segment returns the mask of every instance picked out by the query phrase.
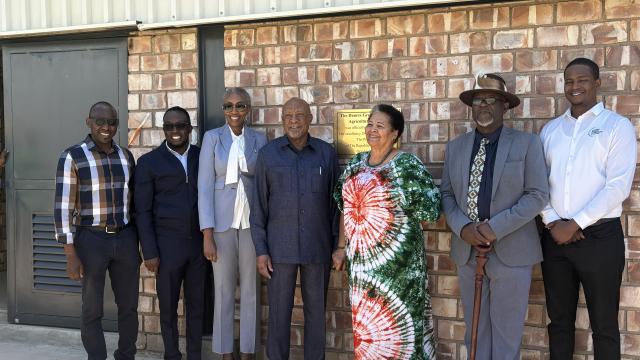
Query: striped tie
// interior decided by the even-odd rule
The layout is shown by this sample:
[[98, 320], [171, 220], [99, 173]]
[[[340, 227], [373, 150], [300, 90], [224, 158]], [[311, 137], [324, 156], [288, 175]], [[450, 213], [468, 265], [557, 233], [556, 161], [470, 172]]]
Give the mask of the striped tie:
[[486, 138], [482, 138], [478, 151], [473, 161], [470, 173], [468, 194], [467, 205], [468, 215], [471, 220], [475, 222], [479, 221], [478, 210], [478, 197], [486, 156], [486, 144], [490, 141]]

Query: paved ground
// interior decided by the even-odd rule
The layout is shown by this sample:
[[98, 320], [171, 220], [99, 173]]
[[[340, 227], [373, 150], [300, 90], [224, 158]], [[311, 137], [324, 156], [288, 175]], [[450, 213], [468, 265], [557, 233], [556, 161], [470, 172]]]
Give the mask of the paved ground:
[[[0, 359], [7, 360], [86, 360], [86, 354], [82, 348], [79, 331], [75, 330], [25, 325], [14, 325], [6, 323], [6, 310], [0, 310]], [[139, 360], [162, 360], [161, 354], [142, 352], [135, 357]], [[112, 352], [116, 348], [117, 336], [111, 333], [105, 335], [108, 351]], [[114, 359], [110, 355], [108, 359]]]
[[[82, 348], [47, 345], [35, 345], [0, 341], [0, 358], [8, 360], [87, 360], [86, 354]], [[146, 354], [137, 354], [135, 360], [158, 360], [163, 358], [159, 355], [150, 356]], [[110, 355], [107, 359], [114, 359]]]
[[[87, 356], [82, 346], [79, 330], [39, 326], [8, 324], [7, 317], [6, 272], [0, 272], [0, 360], [85, 360]], [[109, 355], [108, 359], [113, 360], [112, 353], [117, 347], [117, 333], [105, 333], [105, 339]], [[162, 354], [155, 352], [138, 352], [135, 360], [162, 360]], [[221, 357], [210, 353], [210, 339], [203, 339], [203, 359], [212, 360], [217, 360]]]
[[[80, 335], [78, 330], [36, 326], [7, 324], [7, 315], [6, 272], [0, 272], [0, 360], [83, 360], [87, 358], [81, 343]], [[135, 358], [139, 360], [159, 360], [163, 358], [159, 353], [139, 353]], [[113, 352], [117, 343], [117, 334], [107, 333], [105, 337], [109, 351]], [[113, 359], [112, 354], [108, 359]]]

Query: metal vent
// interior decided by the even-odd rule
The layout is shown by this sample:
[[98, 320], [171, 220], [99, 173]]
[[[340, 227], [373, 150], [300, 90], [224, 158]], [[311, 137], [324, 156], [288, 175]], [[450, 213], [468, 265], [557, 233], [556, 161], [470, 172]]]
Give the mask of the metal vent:
[[54, 220], [53, 215], [45, 214], [32, 214], [32, 221], [33, 243], [33, 281], [34, 289], [39, 290], [74, 293], [81, 293], [81, 284], [71, 280], [67, 277], [66, 270], [66, 257], [64, 253], [63, 246], [56, 241], [55, 237]]

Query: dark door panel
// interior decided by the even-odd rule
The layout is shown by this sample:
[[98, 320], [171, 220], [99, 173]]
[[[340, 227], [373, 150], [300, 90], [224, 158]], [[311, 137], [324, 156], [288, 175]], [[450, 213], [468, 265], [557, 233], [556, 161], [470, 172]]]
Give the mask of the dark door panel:
[[[111, 103], [118, 109], [121, 127], [116, 139], [122, 146], [127, 144], [127, 45], [126, 38], [104, 40], [53, 42], [7, 45], [3, 47], [3, 69], [6, 145], [11, 154], [5, 170], [7, 193], [8, 266], [9, 320], [13, 322], [47, 325], [79, 327], [81, 283], [69, 280], [66, 276], [66, 259], [61, 245], [57, 244], [54, 235], [53, 214], [56, 167], [59, 155], [67, 147], [84, 139], [88, 132], [84, 120], [92, 103], [103, 100]], [[115, 330], [116, 309], [108, 280], [105, 289], [105, 329]]]
[[12, 116], [14, 149], [15, 154], [35, 153], [45, 155], [21, 157], [20, 166], [15, 166], [13, 174], [15, 180], [51, 179], [56, 170], [56, 156], [69, 145], [79, 142], [88, 132], [84, 119], [87, 115], [89, 106], [99, 100], [104, 100], [114, 104], [118, 104], [118, 77], [113, 75], [118, 74], [117, 49], [110, 48], [90, 50], [13, 53], [10, 58], [13, 79], [11, 108], [21, 110], [14, 111]]
[[[52, 190], [19, 190], [15, 192], [16, 204], [16, 229], [18, 234], [26, 234], [16, 245], [15, 257], [20, 260], [16, 274], [16, 300], [17, 319], [22, 323], [53, 325], [65, 324], [67, 322], [66, 326], [78, 326], [79, 311], [81, 307], [80, 294], [82, 289], [81, 283], [68, 279], [66, 275], [66, 258], [63, 251], [62, 245], [58, 244], [54, 236], [53, 210], [53, 201]], [[113, 295], [109, 281], [105, 287], [105, 327], [112, 330], [116, 329], [117, 310], [113, 301]], [[54, 317], [59, 317], [58, 321], [52, 323], [48, 322]]]

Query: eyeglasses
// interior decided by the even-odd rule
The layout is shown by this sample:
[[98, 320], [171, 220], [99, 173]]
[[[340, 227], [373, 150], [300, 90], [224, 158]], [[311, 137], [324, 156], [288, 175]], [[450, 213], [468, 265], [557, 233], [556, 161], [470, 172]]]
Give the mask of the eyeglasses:
[[238, 112], [243, 112], [249, 109], [249, 105], [245, 103], [235, 103], [237, 104], [230, 103], [226, 103], [222, 105], [222, 108], [224, 112], [229, 112], [233, 111], [234, 107]]
[[305, 121], [307, 118], [307, 114], [303, 113], [298, 113], [296, 114], [286, 114], [282, 117], [284, 122], [300, 121]]
[[478, 98], [474, 98], [472, 102], [474, 104], [472, 105], [478, 106], [482, 104], [483, 102], [487, 105], [493, 105], [498, 99], [491, 97], [482, 99]]
[[118, 118], [112, 118], [108, 119], [100, 118], [91, 118], [92, 121], [98, 126], [102, 126], [106, 125], [111, 126], [117, 126], [119, 121]]
[[179, 131], [188, 130], [191, 126], [190, 124], [186, 123], [178, 123], [176, 124], [163, 124], [163, 130], [166, 131]]

